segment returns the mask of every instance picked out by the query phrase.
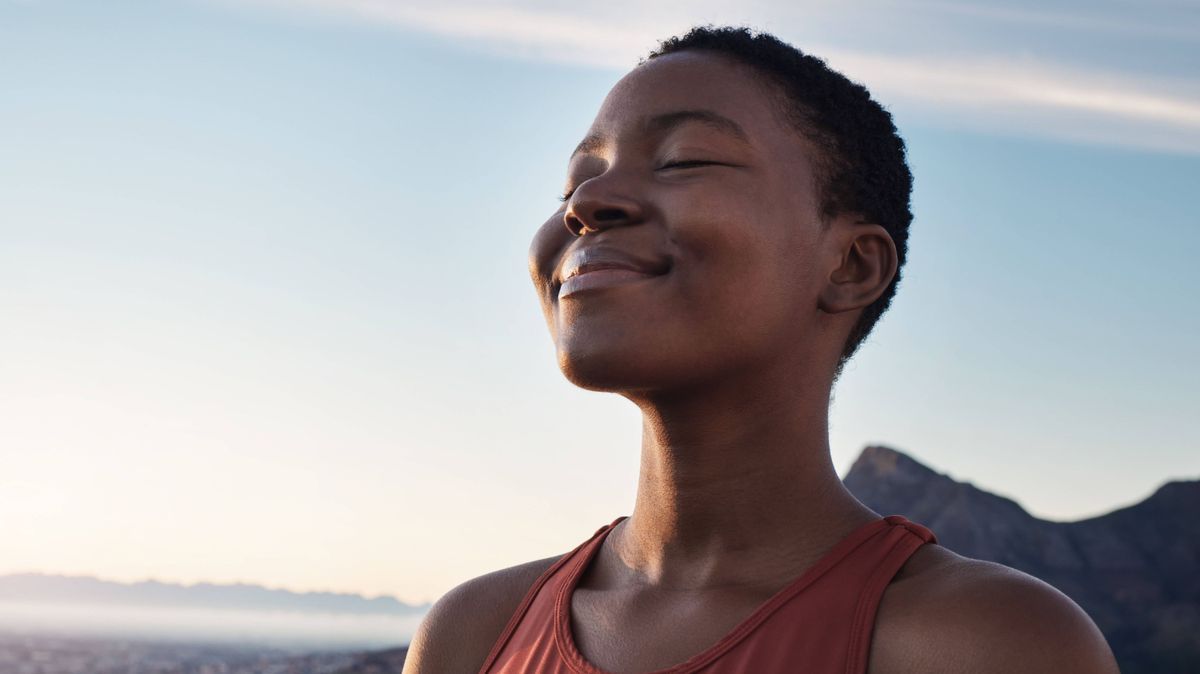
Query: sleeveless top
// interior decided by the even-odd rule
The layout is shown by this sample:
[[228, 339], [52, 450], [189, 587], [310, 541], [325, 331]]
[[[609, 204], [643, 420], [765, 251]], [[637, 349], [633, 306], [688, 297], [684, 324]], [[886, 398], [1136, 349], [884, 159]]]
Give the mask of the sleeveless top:
[[[866, 523], [847, 535], [797, 578], [775, 594], [715, 644], [681, 663], [646, 674], [766, 674], [803, 672], [807, 674], [863, 674], [866, 670], [875, 613], [884, 590], [911, 554], [926, 543], [938, 543], [933, 532], [896, 514]], [[578, 649], [571, 632], [570, 598], [584, 570], [600, 549], [605, 537], [625, 516], [599, 529], [591, 538], [557, 560], [533, 584], [485, 660], [479, 674], [611, 674], [588, 662]]]

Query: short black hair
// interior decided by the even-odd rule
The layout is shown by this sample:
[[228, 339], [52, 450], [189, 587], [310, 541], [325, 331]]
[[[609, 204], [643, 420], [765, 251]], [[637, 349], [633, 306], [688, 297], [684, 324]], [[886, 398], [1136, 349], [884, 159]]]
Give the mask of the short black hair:
[[851, 358], [890, 305], [897, 289], [907, 254], [908, 233], [912, 217], [910, 205], [913, 178], [906, 161], [906, 149], [889, 112], [871, 97], [867, 89], [828, 67], [822, 59], [806, 54], [772, 35], [742, 27], [709, 25], [694, 27], [685, 34], [660, 41], [659, 47], [637, 62], [640, 66], [654, 58], [686, 50], [717, 52], [758, 71], [783, 94], [784, 111], [803, 135], [819, 149], [816, 165], [820, 208], [827, 227], [833, 216], [846, 212], [856, 213], [883, 227], [893, 239], [899, 257], [896, 274], [883, 294], [863, 310], [847, 338], [837, 364], [834, 381], [839, 377], [846, 362]]

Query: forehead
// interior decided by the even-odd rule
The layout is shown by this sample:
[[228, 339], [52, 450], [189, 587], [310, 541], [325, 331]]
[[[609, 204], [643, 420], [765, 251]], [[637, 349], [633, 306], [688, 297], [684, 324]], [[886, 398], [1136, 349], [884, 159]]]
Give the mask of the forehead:
[[626, 135], [644, 134], [685, 121], [701, 122], [707, 128], [727, 133], [760, 148], [769, 148], [796, 138], [798, 134], [782, 116], [777, 93], [750, 67], [718, 54], [696, 51], [682, 51], [651, 59], [624, 76], [611, 90], [601, 106], [581, 148]]

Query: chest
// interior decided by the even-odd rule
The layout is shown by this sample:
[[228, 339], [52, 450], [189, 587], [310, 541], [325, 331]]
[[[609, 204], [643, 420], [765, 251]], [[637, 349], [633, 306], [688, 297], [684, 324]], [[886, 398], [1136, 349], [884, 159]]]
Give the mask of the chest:
[[[671, 668], [712, 650], [759, 611], [773, 595], [769, 590], [644, 595], [593, 591], [577, 588], [570, 600], [571, 636], [580, 655], [592, 665], [609, 672], [640, 674]], [[906, 583], [894, 581], [885, 588], [871, 623], [870, 652], [865, 674], [887, 674], [904, 671], [914, 645], [905, 620], [907, 599], [911, 589]], [[834, 651], [848, 643], [851, 626], [824, 625], [832, 631], [818, 640]], [[780, 623], [789, 619], [785, 611], [767, 618], [775, 635], [780, 634]], [[774, 648], [783, 652], [794, 646], [781, 638]], [[794, 625], [797, 640], [808, 632], [808, 626]], [[806, 620], [819, 620], [819, 614], [808, 613]], [[765, 630], [765, 623], [754, 631]]]
[[646, 594], [599, 592], [577, 588], [570, 601], [571, 629], [576, 648], [588, 662], [606, 671], [644, 673], [669, 668], [709, 650], [735, 629], [770, 597], [770, 592], [743, 590], [709, 591], [702, 593], [685, 592]]

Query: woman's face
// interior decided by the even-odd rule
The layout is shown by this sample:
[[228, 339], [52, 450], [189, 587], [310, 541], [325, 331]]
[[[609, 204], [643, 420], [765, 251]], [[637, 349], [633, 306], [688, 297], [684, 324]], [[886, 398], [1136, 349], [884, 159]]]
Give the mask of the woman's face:
[[[816, 357], [818, 295], [823, 275], [820, 250], [823, 238], [809, 145], [785, 119], [763, 83], [745, 66], [709, 52], [684, 51], [650, 60], [623, 77], [608, 94], [578, 151], [570, 158], [565, 187], [572, 195], [537, 231], [530, 248], [530, 269], [556, 348], [560, 367], [570, 382], [587, 389], [631, 392], [678, 389], [751, 368]], [[588, 272], [563, 284], [565, 276], [582, 263], [636, 268]]]

